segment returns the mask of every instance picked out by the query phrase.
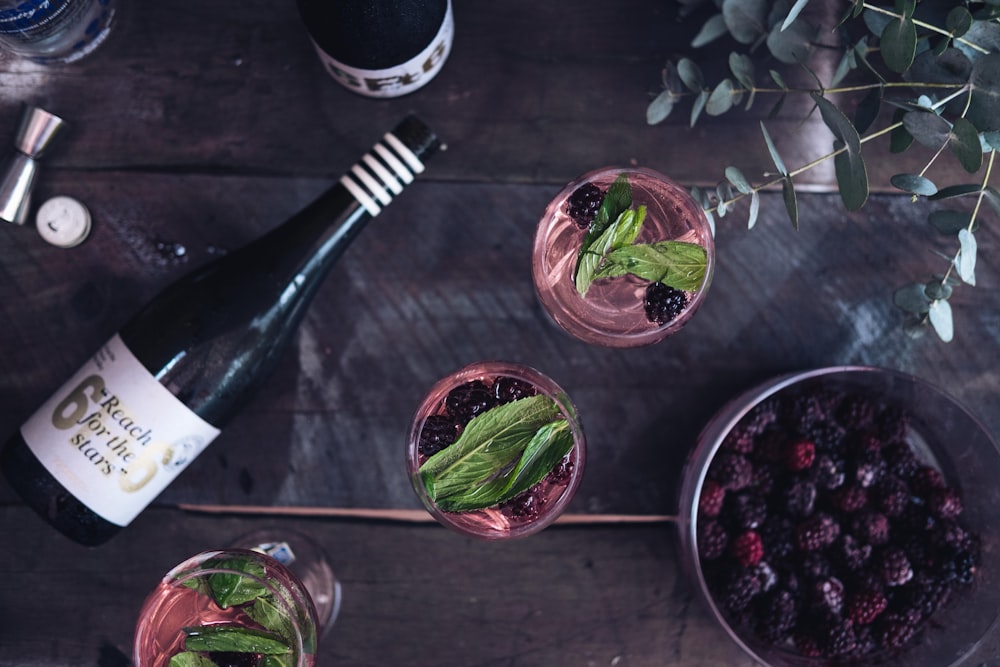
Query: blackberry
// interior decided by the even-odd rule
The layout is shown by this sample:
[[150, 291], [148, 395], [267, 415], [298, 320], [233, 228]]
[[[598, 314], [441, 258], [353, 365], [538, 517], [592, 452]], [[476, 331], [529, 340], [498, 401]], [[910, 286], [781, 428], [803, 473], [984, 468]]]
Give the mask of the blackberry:
[[871, 400], [861, 394], [852, 394], [845, 397], [838, 406], [835, 414], [837, 421], [856, 430], [869, 426], [874, 422], [877, 412], [877, 407]]
[[913, 625], [904, 617], [898, 614], [888, 614], [879, 619], [874, 636], [881, 647], [893, 651], [897, 651], [905, 646], [913, 636], [915, 631]]
[[803, 551], [814, 551], [825, 548], [831, 545], [839, 535], [840, 527], [830, 515], [823, 513], [818, 513], [796, 526], [795, 534], [796, 546]]
[[815, 486], [812, 482], [805, 480], [798, 480], [789, 486], [784, 495], [784, 511], [790, 516], [797, 518], [805, 518], [811, 515], [814, 509], [817, 495], [817, 491]]
[[699, 511], [702, 516], [711, 517], [715, 517], [719, 515], [723, 507], [724, 501], [726, 497], [726, 490], [722, 485], [713, 480], [706, 480], [703, 485], [699, 498]]
[[736, 453], [743, 454], [749, 454], [753, 452], [754, 446], [754, 439], [756, 434], [749, 425], [744, 421], [733, 427], [725, 437], [721, 445], [722, 449]]
[[911, 486], [914, 493], [920, 497], [927, 498], [933, 491], [945, 488], [946, 484], [940, 471], [929, 465], [921, 465], [915, 472], [911, 480]]
[[901, 409], [894, 406], [886, 406], [880, 411], [875, 420], [875, 427], [880, 437], [887, 442], [903, 442], [908, 434], [910, 421], [909, 416]]
[[858, 453], [854, 462], [853, 480], [857, 482], [861, 487], [867, 488], [875, 485], [882, 477], [886, 472], [888, 467], [879, 450], [865, 449]]
[[875, 488], [876, 505], [888, 517], [897, 517], [903, 514], [910, 501], [911, 493], [909, 488], [903, 480], [894, 476], [886, 476]]
[[474, 380], [455, 387], [449, 392], [445, 399], [445, 405], [447, 413], [464, 424], [469, 422], [472, 418], [494, 406], [495, 402], [489, 387], [482, 380]]
[[847, 600], [846, 615], [856, 626], [867, 625], [871, 623], [886, 609], [888, 602], [885, 596], [881, 591], [868, 589], [853, 593]]
[[582, 229], [588, 228], [596, 216], [604, 199], [605, 193], [601, 188], [592, 183], [586, 183], [577, 188], [568, 198], [565, 205], [565, 211], [573, 220], [578, 227]]
[[851, 534], [847, 533], [842, 535], [840, 539], [831, 547], [831, 557], [840, 568], [849, 572], [857, 572], [863, 568], [870, 558], [872, 551], [872, 545], [864, 543]]
[[720, 557], [724, 554], [729, 541], [729, 536], [727, 532], [720, 522], [714, 520], [705, 522], [699, 522], [697, 538], [698, 546], [698, 550], [701, 558], [705, 560], [714, 560]]
[[421, 456], [429, 457], [455, 442], [460, 432], [460, 425], [452, 418], [445, 415], [431, 415], [426, 418], [420, 432], [418, 443], [418, 451]]
[[768, 557], [776, 562], [784, 560], [793, 550], [793, 535], [794, 527], [791, 521], [782, 517], [772, 515], [766, 519], [759, 531], [765, 551]]
[[708, 471], [709, 478], [717, 482], [728, 490], [740, 490], [746, 487], [752, 482], [753, 466], [747, 458], [741, 455], [721, 452], [714, 460]]
[[810, 633], [799, 631], [794, 634], [793, 638], [793, 642], [797, 652], [804, 657], [809, 658], [815, 658], [822, 657], [823, 653], [819, 645], [817, 638]]
[[509, 512], [510, 516], [517, 519], [530, 520], [538, 517], [540, 513], [542, 503], [540, 498], [530, 489], [499, 505], [499, 510]]
[[529, 382], [506, 376], [497, 378], [494, 383], [492, 389], [493, 396], [497, 404], [503, 404], [524, 398], [536, 395], [538, 390]]
[[556, 464], [549, 472], [544, 479], [552, 483], [557, 484], [568, 481], [572, 475], [574, 467], [574, 461], [567, 455]]
[[798, 565], [798, 570], [804, 579], [810, 581], [821, 580], [831, 576], [832, 570], [832, 566], [830, 560], [823, 554], [816, 551], [805, 553]]
[[687, 306], [688, 300], [687, 293], [659, 282], [652, 282], [647, 286], [644, 299], [644, 309], [648, 320], [660, 325], [664, 325], [674, 320]]
[[890, 587], [901, 586], [912, 579], [913, 573], [911, 564], [904, 550], [898, 547], [889, 547], [880, 554], [878, 565], [879, 571], [885, 584]]
[[786, 466], [794, 472], [800, 472], [812, 467], [816, 454], [816, 449], [815, 445], [811, 440], [799, 439], [792, 442], [787, 451], [785, 458]]
[[974, 544], [975, 538], [962, 526], [957, 522], [953, 520], [942, 520], [935, 525], [933, 532], [933, 542], [941, 548], [950, 548], [956, 550], [971, 550]]
[[731, 613], [737, 613], [745, 609], [757, 594], [761, 593], [762, 585], [760, 579], [752, 569], [741, 568], [733, 572], [726, 583], [722, 592], [722, 601], [725, 608]]
[[978, 562], [978, 557], [974, 552], [960, 550], [956, 550], [947, 554], [942, 563], [939, 569], [940, 574], [943, 581], [964, 584], [970, 584], [974, 577]]
[[822, 454], [817, 458], [812, 475], [817, 486], [826, 490], [831, 490], [839, 488], [846, 482], [845, 466], [844, 462], [841, 458], [828, 454]]
[[922, 465], [917, 458], [909, 444], [904, 441], [893, 441], [883, 447], [883, 455], [888, 465], [889, 471], [903, 481], [911, 479]]
[[759, 528], [767, 518], [767, 502], [759, 496], [747, 493], [741, 493], [731, 497], [725, 508], [726, 517], [736, 529], [751, 530]]
[[757, 460], [772, 463], [780, 463], [783, 458], [788, 438], [781, 430], [775, 429], [767, 430], [759, 436], [755, 452]]
[[835, 508], [846, 514], [851, 514], [859, 511], [865, 508], [868, 504], [868, 494], [865, 489], [856, 484], [852, 484], [840, 488], [831, 494], [830, 501]]
[[757, 404], [753, 409], [743, 420], [749, 431], [756, 435], [763, 433], [766, 428], [777, 421], [779, 407], [777, 399], [772, 396]]
[[208, 653], [208, 659], [215, 665], [219, 667], [258, 667], [261, 663], [261, 655], [255, 653], [239, 652], [230, 652], [214, 651]]
[[858, 646], [853, 624], [850, 620], [830, 619], [825, 631], [820, 638], [820, 647], [824, 655], [832, 657], [845, 655], [853, 651]]
[[953, 519], [960, 515], [963, 510], [963, 505], [961, 497], [954, 489], [948, 488], [933, 491], [928, 500], [928, 508], [932, 516], [938, 519]]
[[838, 579], [832, 576], [827, 578], [819, 579], [813, 583], [811, 593], [811, 601], [813, 606], [818, 610], [826, 614], [830, 614], [835, 616], [840, 614], [844, 603], [844, 584]]
[[848, 432], [842, 426], [835, 422], [831, 421], [823, 421], [815, 424], [806, 430], [806, 434], [814, 443], [819, 451], [830, 452], [840, 452], [844, 447], [844, 443]]
[[785, 589], [779, 589], [773, 592], [769, 593], [756, 603], [757, 608], [755, 630], [756, 634], [764, 640], [772, 644], [777, 644], [790, 636], [798, 618], [798, 607], [795, 596], [789, 591]]
[[906, 588], [905, 595], [901, 601], [904, 607], [913, 610], [921, 621], [930, 617], [946, 605], [952, 593], [953, 588], [951, 583], [926, 574], [920, 574]]
[[866, 511], [854, 517], [851, 523], [852, 533], [863, 543], [878, 546], [888, 543], [890, 536], [890, 524], [888, 518], [882, 513], [871, 511]]
[[774, 465], [765, 463], [758, 463], [754, 465], [753, 474], [750, 487], [760, 497], [765, 498], [771, 495], [774, 489], [778, 474]]
[[733, 539], [730, 546], [730, 550], [734, 559], [744, 567], [753, 567], [760, 563], [764, 551], [760, 535], [752, 530], [748, 530], [741, 533]]

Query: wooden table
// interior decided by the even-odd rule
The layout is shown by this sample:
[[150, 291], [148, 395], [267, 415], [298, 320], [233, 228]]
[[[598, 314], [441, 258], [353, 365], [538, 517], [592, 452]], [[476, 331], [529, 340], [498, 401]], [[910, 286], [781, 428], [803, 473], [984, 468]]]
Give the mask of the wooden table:
[[[661, 170], [687, 185], [713, 186], [730, 163], [757, 180], [770, 166], [757, 124], [765, 110], [708, 120], [690, 129], [684, 112], [655, 127], [644, 122], [666, 58], [684, 54], [698, 21], [678, 22], [673, 1], [455, 3], [456, 35], [452, 57], [432, 85], [405, 99], [374, 101], [348, 93], [324, 74], [291, 2], [166, 0], [131, 4], [109, 43], [80, 63], [50, 68], [0, 58], [0, 125], [13, 131], [22, 102], [36, 103], [66, 118], [72, 129], [45, 160], [35, 201], [61, 193], [81, 199], [93, 212], [94, 228], [86, 243], [69, 251], [49, 246], [30, 227], [0, 226], [0, 432], [10, 432], [145, 301], [182, 273], [263, 233], [311, 200], [411, 109], [423, 116], [449, 144], [424, 177], [369, 227], [330, 275], [275, 377], [209, 449], [126, 531], [99, 549], [80, 548], [48, 528], [0, 481], [0, 665], [41, 666], [74, 664], [127, 665], [137, 609], [160, 575], [179, 560], [261, 526], [288, 526], [309, 533], [328, 548], [345, 593], [342, 615], [320, 648], [323, 665], [750, 665], [699, 603], [678, 567], [673, 516], [682, 465], [702, 425], [731, 395], [781, 372], [840, 364], [879, 365], [916, 374], [952, 393], [998, 435], [996, 348], [1000, 340], [997, 225], [982, 225], [976, 285], [955, 294], [956, 338], [950, 343], [907, 336], [891, 292], [944, 267], [928, 248], [947, 248], [925, 221], [929, 206], [892, 192], [887, 177], [904, 168], [885, 158], [871, 158], [873, 196], [861, 213], [845, 213], [825, 167], [802, 177], [801, 230], [790, 228], [778, 193], [765, 193], [760, 222], [749, 232], [739, 215], [718, 222], [718, 264], [709, 299], [682, 332], [655, 347], [614, 351], [576, 343], [548, 322], [534, 298], [529, 269], [530, 239], [542, 208], [563, 183], [596, 166], [636, 163]], [[576, 399], [589, 440], [587, 473], [569, 511], [585, 520], [509, 544], [478, 543], [423, 520], [403, 468], [403, 444], [410, 417], [427, 386], [461, 365], [490, 357], [529, 363], [555, 378]], [[768, 125], [788, 163], [800, 164], [827, 151], [832, 137], [814, 117], [804, 122], [793, 104]], [[974, 663], [1000, 663], [1000, 643], [991, 636]], [[307, 516], [315, 507], [345, 513], [375, 509], [374, 516]], [[725, 63], [722, 50], [702, 60]]]

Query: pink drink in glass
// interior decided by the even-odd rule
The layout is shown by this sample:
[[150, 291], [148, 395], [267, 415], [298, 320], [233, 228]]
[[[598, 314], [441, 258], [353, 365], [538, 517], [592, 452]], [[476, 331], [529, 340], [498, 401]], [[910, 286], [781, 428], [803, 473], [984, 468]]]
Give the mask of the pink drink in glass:
[[[285, 664], [297, 667], [314, 667], [317, 638], [315, 612], [312, 602], [301, 582], [276, 560], [260, 553], [241, 549], [202, 552], [173, 568], [147, 597], [141, 610], [134, 637], [133, 658], [136, 667], [166, 667], [174, 657], [187, 651], [196, 653], [222, 667], [233, 664], [264, 665], [264, 653], [279, 655]], [[261, 653], [240, 646], [237, 652], [226, 646], [215, 650], [186, 647], [189, 635], [218, 629], [244, 631], [288, 647], [282, 654], [269, 643]], [[231, 591], [228, 603], [216, 600], [220, 589]]]
[[[575, 407], [564, 391], [549, 378], [538, 371], [524, 365], [501, 362], [481, 362], [467, 366], [444, 378], [433, 386], [415, 413], [407, 445], [407, 468], [415, 491], [428, 511], [442, 524], [460, 533], [488, 540], [522, 537], [538, 532], [556, 520], [570, 502], [581, 479], [585, 460], [585, 441]], [[485, 388], [494, 398], [487, 409], [508, 402], [511, 397], [496, 399], [497, 394], [512, 386], [527, 387], [529, 396], [544, 396], [554, 401], [558, 414], [556, 418], [565, 420], [573, 443], [571, 449], [540, 481], [525, 492], [497, 505], [469, 511], [447, 511], [438, 506], [430, 496], [421, 475], [421, 468], [429, 458], [429, 452], [422, 444], [422, 434], [426, 438], [425, 429], [434, 429], [434, 423], [454, 423], [449, 408], [449, 395], [473, 383]], [[457, 424], [456, 429], [460, 434], [465, 425]]]
[[[547, 207], [537, 227], [534, 239], [532, 269], [536, 292], [545, 309], [558, 325], [572, 335], [588, 343], [611, 347], [633, 347], [655, 343], [676, 332], [689, 320], [700, 305], [711, 281], [715, 255], [712, 229], [701, 207], [686, 190], [666, 176], [645, 168], [614, 168], [608, 167], [587, 173], [563, 188]], [[680, 241], [704, 247], [704, 274], [697, 288], [684, 290], [687, 302], [679, 314], [668, 322], [661, 324], [648, 318], [645, 307], [646, 290], [651, 281], [634, 275], [595, 279], [584, 296], [578, 291], [575, 276], [581, 246], [587, 233], [567, 214], [567, 200], [582, 186], [590, 182], [605, 191], [623, 173], [631, 187], [633, 207], [646, 206], [646, 216], [635, 244], [647, 244], [663, 241]]]

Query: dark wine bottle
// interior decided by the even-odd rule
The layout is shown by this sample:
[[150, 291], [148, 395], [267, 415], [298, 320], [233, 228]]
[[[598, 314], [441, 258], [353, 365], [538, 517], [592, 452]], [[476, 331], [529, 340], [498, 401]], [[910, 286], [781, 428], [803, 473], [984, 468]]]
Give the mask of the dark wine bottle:
[[180, 278], [154, 298], [21, 426], [0, 451], [0, 469], [27, 504], [68, 537], [84, 545], [100, 545], [130, 523], [209, 443], [271, 373], [327, 273], [367, 222], [424, 169], [424, 162], [441, 147], [438, 138], [422, 121], [410, 115], [384, 137], [337, 183], [299, 213], [260, 238]]
[[333, 78], [354, 92], [371, 97], [396, 97], [410, 93], [425, 85], [439, 72], [450, 52], [453, 38], [453, 20], [451, 0], [297, 0], [299, 12], [322, 63]]

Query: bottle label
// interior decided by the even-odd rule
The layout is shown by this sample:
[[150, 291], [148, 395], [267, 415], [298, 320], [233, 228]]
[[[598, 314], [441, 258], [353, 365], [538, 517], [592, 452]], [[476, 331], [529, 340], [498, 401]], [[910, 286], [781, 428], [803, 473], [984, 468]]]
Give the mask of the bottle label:
[[439, 31], [422, 52], [409, 61], [387, 69], [373, 70], [350, 67], [330, 57], [317, 43], [313, 42], [321, 61], [330, 75], [344, 86], [362, 95], [378, 98], [389, 98], [405, 95], [418, 89], [427, 83], [440, 71], [450, 52], [453, 39], [453, 23], [452, 4], [449, 0], [445, 16]]
[[151, 375], [116, 334], [56, 393], [22, 425], [21, 433], [29, 448], [53, 476], [80, 501], [105, 520], [120, 526], [127, 525], [221, 432], [195, 414]]

